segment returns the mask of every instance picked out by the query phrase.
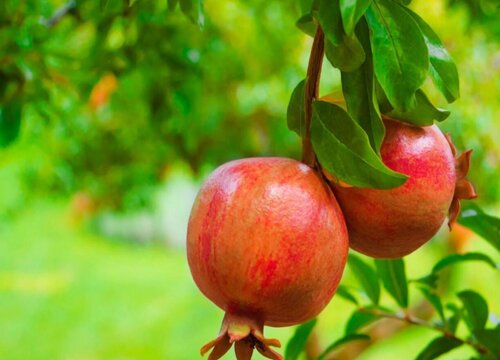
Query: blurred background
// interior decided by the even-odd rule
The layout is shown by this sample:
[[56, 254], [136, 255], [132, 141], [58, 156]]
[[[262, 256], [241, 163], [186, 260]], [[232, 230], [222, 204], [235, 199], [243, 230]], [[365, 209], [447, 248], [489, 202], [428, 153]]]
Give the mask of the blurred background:
[[[286, 108], [292, 88], [305, 76], [311, 40], [294, 26], [301, 14], [300, 1], [238, 0], [204, 0], [204, 16], [193, 9], [186, 15], [168, 9], [167, 1], [136, 0], [130, 8], [123, 0], [110, 0], [103, 11], [96, 0], [0, 0], [0, 359], [88, 359], [198, 359], [200, 346], [217, 335], [223, 313], [201, 295], [191, 279], [184, 252], [186, 226], [190, 208], [202, 179], [217, 166], [235, 158], [272, 155], [299, 158], [300, 139], [286, 127]], [[457, 63], [461, 79], [461, 99], [449, 106], [430, 85], [425, 89], [435, 103], [452, 110], [452, 116], [440, 127], [451, 135], [459, 150], [474, 148], [470, 176], [480, 193], [477, 202], [490, 214], [500, 215], [499, 171], [500, 141], [498, 118], [500, 111], [500, 25], [496, 0], [414, 0], [411, 6], [437, 31]], [[430, 243], [407, 258], [409, 278], [427, 275], [429, 268], [447, 252], [485, 251], [499, 263], [499, 254], [491, 245], [459, 226], [452, 234], [445, 229]], [[436, 334], [429, 330], [407, 326], [386, 336], [359, 355], [358, 359], [404, 359], [406, 354], [415, 354]], [[466, 263], [453, 267], [446, 279], [446, 289], [453, 290], [471, 288], [483, 294], [494, 314], [500, 315], [500, 298], [491, 286], [500, 284], [499, 275], [480, 264]], [[323, 346], [340, 337], [352, 306], [337, 296], [319, 318], [318, 340]], [[340, 91], [340, 74], [325, 62], [320, 93]], [[265, 330], [285, 345], [294, 328]], [[442, 358], [469, 358], [474, 353], [463, 346]], [[342, 284], [357, 286], [348, 268]], [[412, 291], [412, 300], [420, 301], [418, 292]]]

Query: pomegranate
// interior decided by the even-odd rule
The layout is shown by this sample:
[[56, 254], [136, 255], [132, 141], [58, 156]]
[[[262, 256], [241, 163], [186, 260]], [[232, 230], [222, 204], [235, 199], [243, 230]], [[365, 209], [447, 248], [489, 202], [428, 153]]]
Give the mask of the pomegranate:
[[471, 150], [465, 152], [455, 160], [456, 151], [449, 137], [442, 134], [437, 126], [415, 127], [385, 117], [386, 134], [381, 147], [381, 156], [384, 163], [393, 170], [406, 174], [409, 178], [402, 186], [387, 190], [346, 187], [339, 184], [333, 184], [334, 191], [345, 217], [349, 233], [350, 247], [366, 255], [378, 258], [395, 258], [404, 256], [414, 251], [434, 236], [441, 226], [449, 212], [449, 227], [453, 224], [460, 210], [459, 200], [475, 198], [476, 194], [472, 184], [464, 178], [468, 173]]
[[250, 359], [255, 347], [263, 356], [272, 359], [283, 359], [271, 346], [280, 346], [279, 340], [263, 338], [263, 325], [286, 326], [303, 322], [316, 316], [328, 303], [336, 290], [346, 263], [348, 248], [347, 230], [342, 213], [332, 193], [311, 168], [294, 160], [282, 158], [249, 158], [226, 163], [214, 171], [201, 188], [193, 206], [188, 226], [187, 243], [188, 262], [195, 282], [205, 295], [225, 312], [219, 336], [201, 348], [202, 355], [213, 349], [208, 359], [218, 359], [224, 355], [234, 342], [237, 359]]

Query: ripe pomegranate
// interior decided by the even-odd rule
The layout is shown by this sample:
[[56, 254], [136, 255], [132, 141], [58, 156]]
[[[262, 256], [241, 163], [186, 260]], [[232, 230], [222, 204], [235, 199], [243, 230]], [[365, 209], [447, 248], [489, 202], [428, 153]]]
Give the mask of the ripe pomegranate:
[[415, 127], [385, 117], [386, 134], [381, 147], [381, 156], [384, 163], [390, 168], [408, 176], [408, 180], [402, 186], [387, 190], [346, 187], [333, 183], [334, 191], [345, 217], [349, 233], [350, 247], [366, 255], [378, 258], [397, 258], [411, 253], [433, 237], [442, 225], [448, 213], [450, 229], [460, 210], [459, 199], [471, 199], [477, 196], [472, 185], [465, 177], [468, 173], [471, 150], [465, 152], [455, 160], [456, 151], [449, 137], [442, 134], [437, 126]]
[[226, 313], [219, 336], [201, 349], [202, 355], [212, 349], [209, 359], [218, 359], [224, 355], [234, 342], [237, 359], [250, 359], [255, 347], [263, 356], [272, 359], [283, 358], [269, 346], [280, 346], [279, 340], [263, 338], [263, 325], [286, 326], [303, 322], [317, 315], [328, 303], [336, 290], [345, 266], [348, 249], [347, 229], [340, 209], [332, 193], [311, 168], [294, 160], [282, 158], [249, 158], [226, 163], [214, 171], [201, 188], [193, 206], [188, 226], [187, 243], [188, 262], [195, 282], [203, 293]]

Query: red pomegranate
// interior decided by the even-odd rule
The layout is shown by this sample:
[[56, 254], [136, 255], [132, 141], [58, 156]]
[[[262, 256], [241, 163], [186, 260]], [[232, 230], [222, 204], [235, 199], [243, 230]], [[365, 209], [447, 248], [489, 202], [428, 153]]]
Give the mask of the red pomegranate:
[[203, 293], [226, 313], [219, 336], [201, 349], [202, 355], [212, 349], [209, 359], [218, 359], [224, 355], [234, 342], [237, 359], [250, 359], [254, 348], [269, 359], [283, 359], [269, 346], [280, 346], [279, 340], [263, 338], [263, 325], [286, 326], [303, 322], [316, 316], [328, 303], [336, 290], [345, 266], [348, 249], [347, 231], [342, 213], [332, 193], [311, 168], [294, 160], [282, 158], [249, 158], [226, 163], [214, 171], [203, 185], [193, 206], [188, 226], [187, 245], [188, 262], [195, 282]]
[[443, 223], [448, 213], [450, 228], [460, 210], [459, 200], [475, 198], [476, 194], [472, 184], [464, 178], [468, 173], [471, 150], [465, 152], [455, 160], [456, 151], [448, 136], [444, 136], [437, 126], [419, 127], [412, 126], [386, 118], [384, 122], [386, 127], [386, 133], [381, 149], [382, 160], [389, 168], [407, 175], [408, 179], [402, 186], [387, 190], [344, 187], [333, 184], [334, 191], [345, 217], [349, 233], [350, 247], [366, 255], [378, 258], [397, 258], [410, 254], [434, 236]]

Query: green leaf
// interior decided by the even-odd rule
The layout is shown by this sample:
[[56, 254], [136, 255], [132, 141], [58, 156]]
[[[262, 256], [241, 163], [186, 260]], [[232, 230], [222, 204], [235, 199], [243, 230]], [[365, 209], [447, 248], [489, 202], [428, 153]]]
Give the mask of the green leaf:
[[199, 28], [202, 29], [204, 25], [204, 23], [203, 0], [179, 0], [180, 4], [181, 11], [187, 16], [192, 23], [198, 25]]
[[483, 210], [473, 203], [468, 203], [462, 210], [457, 221], [461, 224], [469, 228], [482, 237], [499, 251], [500, 251], [500, 219], [490, 215], [486, 214]]
[[417, 279], [411, 280], [410, 281], [410, 282], [415, 283], [426, 285], [428, 287], [433, 289], [437, 288], [437, 281], [439, 280], [439, 276], [434, 273], [432, 273], [428, 275]]
[[408, 290], [405, 269], [405, 264], [403, 259], [375, 259], [375, 264], [380, 277], [385, 288], [401, 307], [407, 308], [408, 304]]
[[296, 23], [296, 26], [301, 30], [308, 35], [312, 37], [314, 37], [316, 32], [317, 26], [312, 15], [313, 14], [308, 13], [299, 18]]
[[371, 40], [375, 73], [391, 104], [398, 110], [409, 111], [416, 104], [415, 93], [424, 82], [429, 66], [428, 50], [422, 34], [417, 24], [409, 14], [398, 4], [389, 0], [374, 0], [366, 12], [366, 16], [371, 32]]
[[344, 34], [341, 17], [340, 10], [339, 0], [320, 0], [318, 12], [318, 20], [325, 34], [326, 39], [332, 44], [337, 46], [340, 45], [343, 40]]
[[358, 22], [364, 14], [369, 6], [373, 0], [340, 0], [340, 9], [344, 30], [347, 35], [352, 35]]
[[288, 343], [286, 348], [285, 355], [285, 359], [296, 360], [303, 351], [306, 345], [308, 339], [313, 329], [317, 322], [317, 319], [314, 319], [301, 325], [297, 327], [295, 332], [293, 336]]
[[302, 138], [305, 134], [305, 94], [306, 78], [305, 80], [300, 81], [293, 91], [288, 105], [287, 112], [287, 122], [288, 128], [298, 134]]
[[170, 11], [174, 11], [176, 8], [178, 4], [179, 0], [167, 0], [168, 6], [168, 10]]
[[337, 348], [345, 344], [350, 342], [363, 340], [364, 341], [370, 340], [369, 336], [365, 334], [349, 334], [336, 341], [327, 347], [323, 353], [316, 359], [318, 360], [322, 360], [331, 352]]
[[433, 291], [425, 287], [419, 287], [419, 289], [427, 300], [432, 305], [439, 315], [442, 321], [446, 324], [447, 320], [445, 316], [443, 306], [440, 297]]
[[367, 136], [363, 129], [339, 106], [323, 101], [314, 101], [313, 106], [313, 117], [311, 125], [311, 138], [314, 149], [322, 166], [339, 180], [358, 187], [386, 189], [402, 185], [406, 180], [406, 176], [395, 172], [386, 167], [371, 147]]
[[337, 289], [335, 293], [336, 295], [341, 297], [348, 301], [349, 301], [354, 304], [357, 305], [359, 304], [355, 296], [350, 293], [346, 286], [340, 285]]
[[498, 359], [498, 354], [500, 354], [500, 325], [498, 325], [493, 329], [484, 329], [476, 331], [475, 335], [479, 343], [486, 347], [490, 353], [490, 356], [486, 356], [486, 359]]
[[20, 130], [23, 104], [21, 100], [17, 98], [4, 105], [0, 106], [0, 147], [4, 147], [12, 143], [16, 139], [19, 134]]
[[441, 270], [446, 267], [453, 265], [459, 262], [468, 261], [481, 261], [489, 265], [495, 269], [499, 266], [488, 256], [484, 254], [475, 252], [477, 253], [470, 252], [472, 253], [459, 254], [455, 254], [449, 255], [442, 259], [433, 267], [432, 272], [435, 273]]
[[385, 129], [381, 118], [375, 91], [374, 75], [372, 57], [368, 29], [366, 22], [363, 18], [359, 23], [356, 32], [366, 55], [366, 60], [358, 69], [350, 72], [342, 72], [341, 75], [343, 94], [346, 101], [348, 111], [352, 118], [364, 129], [368, 136], [373, 149], [378, 153], [385, 134]]
[[450, 303], [446, 305], [447, 310], [448, 309], [452, 312], [452, 316], [448, 317], [446, 323], [447, 329], [453, 333], [455, 333], [461, 318], [462, 318], [463, 313], [461, 309], [456, 305], [452, 303]]
[[353, 71], [359, 68], [364, 63], [366, 56], [363, 47], [355, 35], [350, 36], [344, 35], [339, 45], [334, 45], [329, 41], [325, 41], [325, 54], [329, 62], [335, 67], [345, 72]]
[[345, 333], [347, 335], [354, 334], [360, 329], [370, 324], [379, 319], [380, 318], [376, 315], [358, 310], [353, 313], [349, 319], [346, 324]]
[[436, 338], [429, 343], [417, 357], [416, 360], [433, 360], [441, 355], [446, 353], [462, 345], [462, 341], [443, 336]]
[[469, 291], [463, 291], [457, 294], [464, 306], [465, 313], [464, 314], [464, 319], [469, 328], [471, 332], [475, 333], [480, 330], [484, 329], [488, 318], [488, 304], [481, 295], [473, 291], [467, 290]]
[[422, 32], [429, 52], [430, 64], [430, 74], [436, 86], [450, 103], [454, 101], [460, 97], [459, 82], [459, 77], [457, 68], [453, 60], [437, 35], [429, 25], [418, 15], [409, 9], [405, 9], [413, 18], [416, 21]]
[[400, 111], [394, 109], [387, 113], [388, 116], [417, 126], [425, 126], [432, 125], [434, 120], [442, 121], [449, 117], [450, 111], [435, 107], [430, 101], [424, 92], [420, 89], [418, 89], [415, 94], [415, 98], [416, 102], [415, 107], [408, 111]]
[[380, 286], [378, 277], [374, 269], [360, 258], [352, 253], [350, 253], [348, 260], [348, 265], [352, 271], [367, 295], [374, 304], [378, 304], [380, 296]]

